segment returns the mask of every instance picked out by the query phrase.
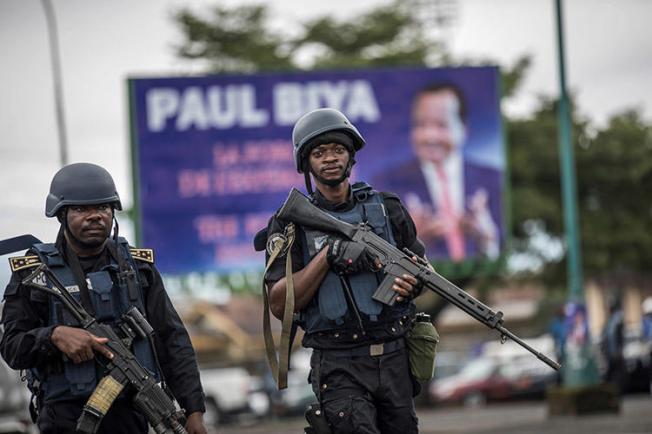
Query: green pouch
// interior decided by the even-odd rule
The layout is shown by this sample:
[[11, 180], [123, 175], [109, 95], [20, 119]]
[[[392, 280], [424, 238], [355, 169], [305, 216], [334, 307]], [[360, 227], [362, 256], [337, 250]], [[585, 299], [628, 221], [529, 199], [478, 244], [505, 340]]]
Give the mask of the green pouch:
[[433, 377], [435, 368], [435, 360], [437, 347], [440, 337], [435, 327], [430, 321], [430, 316], [423, 314], [418, 314], [413, 326], [406, 336], [406, 343], [408, 348], [410, 369], [416, 380], [423, 382], [427, 382]]

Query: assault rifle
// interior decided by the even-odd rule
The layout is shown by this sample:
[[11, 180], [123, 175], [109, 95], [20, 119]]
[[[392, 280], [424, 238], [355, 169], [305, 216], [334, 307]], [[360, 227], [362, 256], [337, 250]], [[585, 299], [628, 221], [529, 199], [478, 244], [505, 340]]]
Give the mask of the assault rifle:
[[428, 289], [434, 292], [475, 319], [500, 333], [502, 342], [509, 338], [533, 354], [540, 360], [556, 370], [560, 368], [559, 364], [536, 350], [503, 326], [503, 313], [494, 311], [431, 269], [426, 262], [422, 260], [415, 262], [411, 258], [416, 255], [407, 249], [400, 250], [373, 232], [370, 227], [363, 223], [357, 226], [341, 221], [313, 205], [310, 200], [296, 189], [292, 189], [287, 199], [276, 215], [280, 219], [329, 233], [335, 233], [348, 239], [365, 245], [369, 252], [377, 257], [381, 263], [386, 276], [373, 295], [373, 299], [390, 306], [395, 305], [398, 294], [392, 290], [395, 278], [407, 274], [413, 275]]
[[[157, 434], [187, 434], [185, 427], [185, 418], [182, 411], [177, 411], [172, 397], [156, 383], [154, 376], [145, 368], [140, 363], [110, 325], [98, 323], [68, 291], [45, 264], [40, 264], [34, 272], [24, 279], [22, 283], [43, 291], [57, 298], [79, 323], [80, 327], [99, 337], [108, 338], [107, 346], [114, 356], [111, 360], [101, 356], [100, 360], [109, 373], [103, 377], [85, 405], [77, 426], [77, 432], [91, 434], [96, 432], [101, 421], [115, 400], [125, 387], [131, 387], [135, 393], [133, 400], [134, 405], [146, 418], [151, 426]], [[125, 318], [125, 327], [129, 327], [134, 335], [146, 334], [152, 328], [136, 308], [132, 308], [128, 313], [129, 318]]]

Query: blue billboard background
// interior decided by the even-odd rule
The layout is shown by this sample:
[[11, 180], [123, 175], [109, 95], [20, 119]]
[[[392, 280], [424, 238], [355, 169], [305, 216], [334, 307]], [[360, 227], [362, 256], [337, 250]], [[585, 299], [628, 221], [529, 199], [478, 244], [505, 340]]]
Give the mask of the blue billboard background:
[[[352, 180], [374, 182], [377, 189], [392, 189], [392, 170], [414, 158], [410, 142], [410, 115], [413, 96], [424, 86], [436, 82], [454, 83], [466, 97], [468, 134], [463, 157], [503, 174], [505, 164], [499, 108], [498, 69], [494, 67], [469, 67], [465, 68], [364, 70], [352, 71], [130, 79], [132, 135], [134, 150], [134, 181], [136, 186], [143, 246], [155, 249], [158, 269], [169, 274], [216, 271], [223, 272], [263, 267], [263, 254], [254, 252], [252, 241], [255, 232], [265, 226], [270, 215], [279, 208], [292, 186], [304, 191], [303, 176], [296, 173], [292, 154], [291, 133], [294, 122], [305, 112], [321, 107], [333, 107], [345, 113], [366, 139], [368, 145], [357, 155]], [[490, 199], [491, 212], [498, 226], [501, 247], [504, 239], [502, 186]]]

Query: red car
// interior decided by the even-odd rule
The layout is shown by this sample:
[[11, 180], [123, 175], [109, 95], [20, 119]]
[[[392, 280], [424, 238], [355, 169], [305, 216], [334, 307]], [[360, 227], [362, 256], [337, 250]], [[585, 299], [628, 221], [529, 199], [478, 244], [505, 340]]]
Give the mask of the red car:
[[530, 357], [518, 357], [508, 360], [484, 357], [469, 361], [458, 374], [433, 382], [430, 386], [429, 391], [431, 400], [436, 403], [462, 403], [466, 405], [481, 405], [489, 401], [535, 397], [542, 397], [547, 387], [555, 382], [555, 373], [537, 360]]

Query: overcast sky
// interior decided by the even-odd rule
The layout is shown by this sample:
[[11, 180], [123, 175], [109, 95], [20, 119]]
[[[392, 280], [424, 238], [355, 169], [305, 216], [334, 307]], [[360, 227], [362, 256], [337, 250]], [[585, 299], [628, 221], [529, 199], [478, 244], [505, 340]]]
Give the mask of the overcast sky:
[[[65, 118], [68, 131], [70, 162], [91, 161], [106, 167], [113, 175], [126, 205], [131, 204], [131, 187], [126, 90], [125, 79], [131, 75], [173, 75], [192, 70], [186, 62], [175, 59], [172, 47], [182, 38], [171, 20], [172, 11], [183, 5], [200, 8], [215, 2], [195, 0], [53, 0], [58, 23], [64, 84]], [[0, 199], [0, 239], [30, 232], [45, 240], [52, 239], [58, 226], [42, 214], [50, 179], [59, 167], [50, 62], [43, 9], [40, 0], [0, 0]], [[628, 107], [639, 107], [651, 119], [652, 95], [652, 31], [649, 22], [652, 15], [652, 0], [566, 0], [567, 73], [570, 88], [578, 96], [581, 111], [596, 122], [602, 123], [609, 115]], [[448, 33], [450, 47], [454, 55], [495, 59], [500, 64], [509, 65], [522, 54], [531, 54], [534, 62], [524, 87], [518, 97], [503, 107], [511, 113], [528, 113], [539, 94], [555, 94], [558, 88], [553, 0], [458, 0], [456, 25]], [[292, 30], [301, 21], [312, 16], [331, 14], [341, 17], [383, 2], [378, 0], [330, 0], [326, 2], [310, 0], [279, 0], [269, 3], [275, 13], [274, 26]]]

